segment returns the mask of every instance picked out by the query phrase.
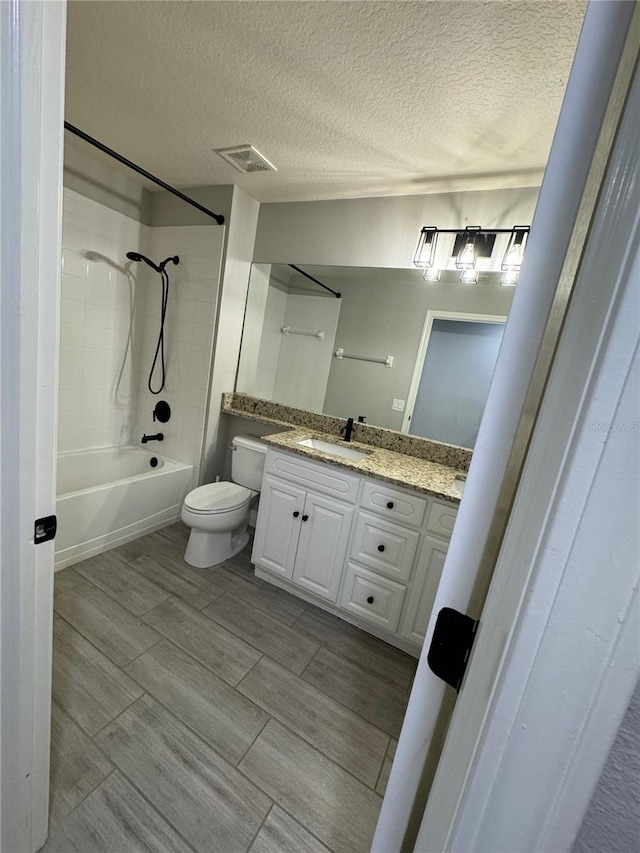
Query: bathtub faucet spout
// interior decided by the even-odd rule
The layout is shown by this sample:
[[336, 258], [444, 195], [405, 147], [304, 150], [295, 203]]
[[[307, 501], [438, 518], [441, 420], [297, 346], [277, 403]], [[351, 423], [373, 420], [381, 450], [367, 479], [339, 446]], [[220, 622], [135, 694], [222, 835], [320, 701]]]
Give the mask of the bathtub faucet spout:
[[164, 437], [162, 433], [158, 433], [154, 435], [148, 435], [144, 434], [141, 441], [144, 445], [150, 441], [162, 441]]

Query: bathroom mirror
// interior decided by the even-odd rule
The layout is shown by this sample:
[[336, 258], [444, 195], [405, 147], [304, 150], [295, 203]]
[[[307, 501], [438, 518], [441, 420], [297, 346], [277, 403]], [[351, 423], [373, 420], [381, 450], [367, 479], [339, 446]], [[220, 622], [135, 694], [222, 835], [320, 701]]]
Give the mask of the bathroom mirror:
[[514, 290], [501, 285], [499, 273], [485, 273], [475, 285], [462, 284], [457, 273], [444, 271], [439, 282], [426, 283], [418, 269], [363, 268], [294, 264], [342, 296], [338, 298], [286, 264], [252, 264], [246, 307], [243, 334], [235, 391], [279, 403], [339, 417], [365, 417], [369, 424], [472, 448]]

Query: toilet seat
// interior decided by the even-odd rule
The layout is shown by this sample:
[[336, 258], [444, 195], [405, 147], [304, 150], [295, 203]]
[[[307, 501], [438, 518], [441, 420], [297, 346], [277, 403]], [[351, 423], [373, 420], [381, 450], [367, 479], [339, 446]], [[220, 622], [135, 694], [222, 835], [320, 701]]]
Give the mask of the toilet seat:
[[185, 498], [184, 507], [191, 512], [204, 515], [216, 514], [233, 511], [248, 503], [254, 493], [250, 490], [240, 485], [227, 481], [206, 484], [191, 491]]

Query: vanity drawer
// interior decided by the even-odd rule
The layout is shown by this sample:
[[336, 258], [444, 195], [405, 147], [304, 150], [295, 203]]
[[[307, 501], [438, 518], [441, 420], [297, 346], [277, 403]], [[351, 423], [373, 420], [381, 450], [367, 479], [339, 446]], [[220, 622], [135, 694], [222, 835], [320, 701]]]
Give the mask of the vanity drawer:
[[307, 489], [336, 497], [347, 503], [355, 503], [357, 500], [360, 482], [360, 478], [352, 476], [333, 466], [307, 461], [295, 455], [283, 454], [269, 450], [267, 456], [265, 467], [265, 473], [275, 475], [301, 485]]
[[351, 552], [351, 557], [360, 563], [390, 578], [404, 582], [408, 582], [419, 541], [419, 533], [360, 510], [357, 517]]
[[427, 505], [427, 500], [418, 496], [399, 491], [377, 482], [367, 481], [364, 484], [361, 502], [362, 507], [404, 524], [419, 527], [422, 523]]
[[360, 567], [348, 562], [341, 602], [342, 607], [363, 619], [390, 631], [396, 631], [406, 590], [406, 587]]
[[457, 508], [455, 505], [433, 501], [428, 514], [426, 528], [429, 533], [448, 540], [451, 536], [457, 516]]

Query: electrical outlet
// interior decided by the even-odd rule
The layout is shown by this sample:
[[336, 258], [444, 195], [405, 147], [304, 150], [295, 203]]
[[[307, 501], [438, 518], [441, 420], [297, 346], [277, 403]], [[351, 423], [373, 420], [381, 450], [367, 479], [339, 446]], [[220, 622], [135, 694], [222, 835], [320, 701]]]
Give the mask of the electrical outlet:
[[393, 402], [392, 406], [392, 410], [401, 412], [404, 411], [405, 404], [405, 400], [398, 399], [394, 399]]

